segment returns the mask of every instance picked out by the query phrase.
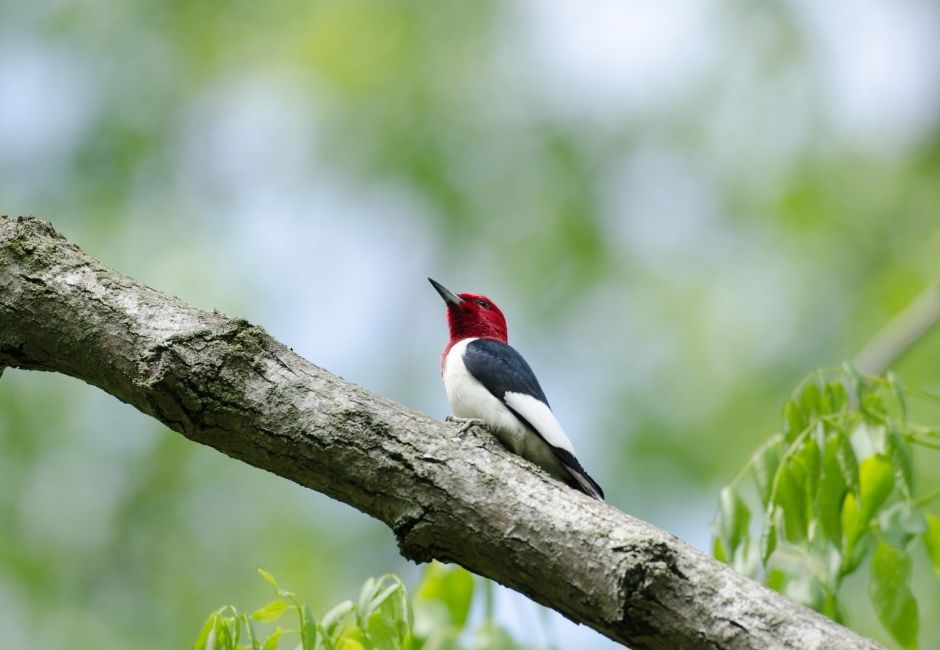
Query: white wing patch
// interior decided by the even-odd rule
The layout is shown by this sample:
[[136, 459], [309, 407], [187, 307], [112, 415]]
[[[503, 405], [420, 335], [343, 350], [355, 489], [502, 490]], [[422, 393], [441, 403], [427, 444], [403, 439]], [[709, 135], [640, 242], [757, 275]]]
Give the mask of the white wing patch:
[[555, 447], [563, 449], [576, 456], [574, 448], [557, 419], [547, 405], [534, 397], [522, 393], [506, 392], [503, 398], [506, 404], [518, 413], [533, 426], [546, 442]]

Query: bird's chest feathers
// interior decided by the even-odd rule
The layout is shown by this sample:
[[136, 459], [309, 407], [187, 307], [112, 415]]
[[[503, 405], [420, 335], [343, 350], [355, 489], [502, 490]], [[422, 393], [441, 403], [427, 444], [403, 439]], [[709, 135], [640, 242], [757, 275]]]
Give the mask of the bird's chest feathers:
[[462, 357], [467, 345], [475, 339], [465, 339], [454, 345], [445, 358], [443, 372], [443, 381], [453, 415], [459, 417], [480, 419], [498, 432], [523, 434], [526, 429], [501, 401], [494, 396], [466, 369]]

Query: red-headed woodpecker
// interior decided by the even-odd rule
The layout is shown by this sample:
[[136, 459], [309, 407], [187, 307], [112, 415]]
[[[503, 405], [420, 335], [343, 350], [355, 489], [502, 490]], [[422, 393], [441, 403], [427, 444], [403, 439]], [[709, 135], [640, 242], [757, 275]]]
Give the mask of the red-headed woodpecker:
[[500, 309], [486, 296], [469, 293], [454, 294], [433, 279], [427, 278], [446, 303], [450, 339], [442, 355], [442, 377], [454, 420], [464, 422], [462, 429], [471, 424], [483, 424], [509, 449], [541, 467], [554, 477], [598, 499], [603, 499], [603, 490], [586, 472], [576, 457], [573, 446], [552, 411], [536, 377], [524, 358], [508, 344], [506, 321]]

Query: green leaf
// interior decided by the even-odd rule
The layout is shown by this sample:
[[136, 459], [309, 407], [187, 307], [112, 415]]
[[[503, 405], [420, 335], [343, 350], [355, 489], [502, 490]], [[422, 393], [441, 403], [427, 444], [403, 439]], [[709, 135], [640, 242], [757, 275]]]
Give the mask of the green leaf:
[[807, 381], [802, 390], [800, 395], [799, 404], [803, 413], [812, 415], [820, 410], [821, 402], [821, 393], [817, 383], [814, 379], [813, 381]]
[[907, 501], [900, 501], [883, 510], [879, 513], [878, 521], [882, 534], [897, 545], [903, 547], [914, 537], [927, 531], [927, 522], [922, 511], [912, 503]]
[[315, 619], [311, 611], [307, 605], [299, 603], [295, 600], [295, 608], [298, 615], [301, 639], [301, 646], [303, 650], [315, 650], [317, 637], [317, 628]]
[[266, 622], [273, 621], [279, 618], [290, 606], [288, 603], [282, 600], [277, 600], [268, 603], [251, 614], [251, 618], [257, 621]]
[[843, 505], [842, 522], [845, 539], [841, 571], [845, 574], [855, 569], [860, 561], [857, 554], [865, 547], [859, 547], [858, 543], [866, 534], [869, 529], [873, 516], [878, 512], [892, 492], [894, 484], [894, 473], [892, 465], [884, 456], [876, 455], [864, 459], [859, 468], [860, 504], [850, 492]]
[[[220, 616], [216, 619], [215, 636], [215, 642], [214, 647], [226, 650], [234, 650], [234, 643], [229, 625], [231, 619]], [[211, 650], [208, 643], [207, 650]]]
[[846, 496], [843, 502], [842, 513], [842, 527], [849, 548], [843, 550], [849, 550], [854, 544], [861, 534], [861, 519], [858, 505], [858, 501], [853, 493], [849, 492]]
[[326, 635], [335, 640], [339, 637], [343, 629], [354, 614], [355, 610], [355, 606], [352, 601], [347, 600], [340, 603], [327, 612], [322, 619], [321, 625]]
[[377, 592], [381, 587], [374, 578], [370, 577], [369, 576], [363, 584], [360, 590], [359, 598], [356, 605], [357, 616], [365, 616], [369, 601], [374, 597]]
[[799, 405], [793, 400], [789, 400], [784, 407], [784, 428], [785, 438], [788, 443], [792, 443], [807, 426], [807, 421], [804, 417]]
[[746, 538], [750, 521], [750, 511], [739, 493], [730, 486], [726, 486], [720, 491], [719, 504], [719, 514], [718, 523], [719, 533], [724, 541], [730, 558], [733, 558], [741, 544], [742, 540]]
[[766, 516], [761, 536], [760, 544], [761, 548], [761, 559], [764, 566], [766, 567], [777, 546], [779, 507], [772, 505]]
[[854, 449], [848, 436], [839, 429], [834, 434], [839, 442], [838, 452], [836, 458], [844, 479], [849, 490], [853, 492], [857, 498], [861, 499], [860, 481], [858, 461]]
[[216, 621], [219, 615], [218, 612], [213, 612], [206, 620], [194, 645], [194, 650], [206, 650], [209, 637], [215, 627]]
[[206, 638], [204, 646], [206, 650], [215, 650], [220, 647], [218, 639], [219, 632], [221, 625], [220, 617], [216, 614], [212, 620], [212, 625]]
[[279, 640], [283, 633], [283, 630], [278, 626], [265, 641], [262, 647], [262, 650], [276, 650], [279, 644]]
[[767, 574], [766, 581], [766, 585], [775, 591], [782, 593], [785, 591], [788, 579], [788, 575], [786, 572], [779, 569], [771, 569]]
[[842, 513], [843, 501], [848, 491], [848, 487], [842, 467], [839, 462], [839, 456], [842, 446], [839, 432], [827, 439], [822, 464], [822, 472], [817, 493], [818, 521], [824, 535], [835, 547], [840, 548], [842, 539]]
[[267, 582], [276, 588], [278, 587], [277, 581], [272, 574], [261, 568], [257, 568], [256, 570], [259, 575]]
[[868, 457], [862, 462], [859, 469], [861, 500], [860, 516], [862, 525], [866, 526], [873, 516], [881, 507], [893, 490], [894, 484], [894, 471], [891, 463], [881, 455], [876, 455]]
[[774, 480], [780, 464], [780, 459], [783, 452], [783, 440], [779, 435], [775, 435], [753, 455], [751, 462], [753, 476], [759, 492], [763, 506], [767, 507], [770, 499]]
[[829, 592], [825, 593], [822, 605], [819, 611], [825, 616], [839, 622], [843, 619], [843, 617], [839, 607], [839, 601], [835, 594]]
[[887, 414], [887, 410], [880, 394], [876, 392], [868, 392], [862, 399], [860, 405], [860, 409], [862, 413], [870, 417], [874, 422], [882, 422]]
[[404, 620], [406, 616], [406, 606], [407, 602], [404, 596], [406, 590], [399, 584], [388, 587], [382, 592], [370, 603], [369, 608], [370, 614], [381, 608], [388, 609], [390, 605], [394, 611]]
[[369, 599], [361, 603], [362, 607], [357, 608], [357, 618], [361, 629], [373, 650], [398, 650], [403, 647], [410, 633], [411, 617], [407, 593], [402, 582], [395, 575], [387, 575], [371, 584], [361, 594]]
[[843, 542], [839, 575], [844, 576], [854, 571], [865, 558], [871, 536], [866, 534], [868, 529], [868, 522], [862, 521], [857, 501], [853, 493], [849, 492], [845, 497], [842, 514]]
[[256, 637], [256, 634], [251, 619], [245, 614], [240, 613], [238, 616], [248, 635], [249, 645], [250, 650], [261, 650], [261, 646]]
[[940, 577], [940, 518], [932, 514], [928, 513], [926, 515], [927, 529], [923, 536], [924, 545], [932, 562], [935, 573]]
[[462, 629], [466, 623], [472, 602], [474, 590], [474, 579], [472, 574], [459, 566], [448, 566], [435, 562], [429, 565], [425, 573], [424, 578], [416, 593], [416, 604], [434, 601], [442, 603], [446, 608], [451, 624], [458, 629]]
[[915, 648], [917, 644], [918, 616], [916, 601], [910, 589], [911, 559], [908, 553], [882, 540], [877, 546], [872, 556], [870, 592], [871, 600], [879, 619], [895, 640], [905, 648]]
[[399, 627], [394, 620], [390, 620], [376, 613], [371, 616], [364, 631], [366, 638], [369, 642], [369, 646], [371, 650], [400, 650], [403, 648], [407, 635], [402, 633]]
[[[377, 593], [368, 604], [367, 611], [367, 615], [372, 613], [385, 604], [389, 602], [398, 603], [402, 602], [402, 597], [406, 592], [402, 583], [394, 576], [386, 576], [387, 579], [394, 583], [385, 587], [383, 583], [379, 583], [379, 586], [384, 586], [383, 590]], [[396, 595], [398, 598], [391, 598]]]
[[803, 466], [806, 478], [804, 489], [806, 500], [806, 516], [808, 520], [812, 518], [813, 514], [812, 502], [817, 490], [821, 472], [821, 455], [818, 440], [824, 439], [825, 435], [822, 423], [818, 423], [816, 430], [816, 437], [809, 436], [804, 440], [796, 458]]
[[724, 548], [723, 543], [720, 536], [716, 534], [713, 538], [712, 543], [712, 553], [714, 558], [719, 561], [726, 564], [730, 563], [729, 555]]
[[892, 427], [888, 432], [887, 443], [887, 451], [890, 457], [898, 479], [897, 484], [901, 492], [906, 498], [910, 498], [913, 488], [913, 472], [911, 454], [908, 443], [904, 440], [898, 431]]
[[224, 617], [221, 613], [229, 609], [227, 606], [212, 614], [211, 620], [212, 624], [205, 638], [203, 647], [207, 650], [233, 650], [235, 646], [231, 627], [235, 620], [233, 617]]
[[232, 611], [235, 612], [235, 616], [227, 619], [228, 625], [232, 634], [232, 646], [233, 650], [237, 650], [239, 646], [241, 635], [241, 623], [236, 611], [232, 607]]
[[848, 404], [848, 400], [844, 380], [840, 378], [829, 383], [826, 388], [828, 400], [830, 404], [829, 409], [831, 413], [839, 413], [843, 411]]
[[783, 532], [786, 539], [790, 541], [799, 543], [806, 539], [808, 520], [807, 514], [809, 503], [807, 496], [807, 486], [809, 479], [806, 469], [806, 465], [798, 454], [792, 454], [784, 462], [778, 473], [776, 484], [775, 501], [782, 513], [784, 525]]

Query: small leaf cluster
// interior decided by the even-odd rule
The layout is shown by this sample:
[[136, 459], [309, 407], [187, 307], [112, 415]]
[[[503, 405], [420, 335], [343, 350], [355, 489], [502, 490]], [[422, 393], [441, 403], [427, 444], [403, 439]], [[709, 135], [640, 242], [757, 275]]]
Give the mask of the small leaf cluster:
[[763, 578], [767, 585], [840, 622], [846, 621], [839, 590], [846, 577], [867, 566], [870, 575], [869, 596], [882, 625], [903, 648], [917, 648], [918, 604], [911, 588], [911, 551], [922, 543], [940, 577], [940, 519], [924, 508], [940, 494], [940, 490], [916, 496], [912, 457], [915, 449], [940, 449], [939, 429], [914, 423], [908, 416], [907, 398], [938, 399], [926, 393], [903, 389], [895, 376], [878, 377], [862, 375], [849, 366], [814, 373], [799, 385], [784, 408], [782, 431], [773, 435], [756, 451], [736, 478], [721, 490], [718, 511], [713, 527], [713, 555], [749, 576]]
[[[257, 569], [262, 578], [274, 587], [276, 598], [248, 615], [229, 605], [212, 612], [204, 624], [194, 645], [194, 650], [276, 650], [291, 637], [297, 637], [287, 646], [297, 650], [463, 650], [463, 637], [469, 636], [471, 650], [516, 650], [521, 648], [504, 629], [493, 623], [491, 615], [474, 630], [468, 629], [468, 620], [474, 593], [474, 576], [462, 568], [432, 563], [427, 568], [413, 598], [409, 598], [406, 588], [397, 576], [389, 574], [377, 579], [370, 578], [364, 583], [356, 600], [343, 601], [328, 611], [318, 622], [307, 605], [300, 601], [295, 594], [280, 587], [274, 577], [266, 571]], [[292, 616], [294, 627], [283, 628], [276, 624], [286, 616]], [[265, 625], [277, 625], [265, 635], [258, 632]]]

